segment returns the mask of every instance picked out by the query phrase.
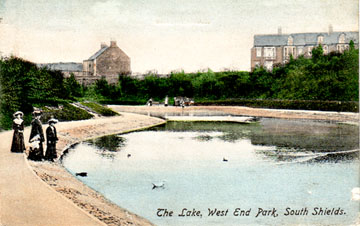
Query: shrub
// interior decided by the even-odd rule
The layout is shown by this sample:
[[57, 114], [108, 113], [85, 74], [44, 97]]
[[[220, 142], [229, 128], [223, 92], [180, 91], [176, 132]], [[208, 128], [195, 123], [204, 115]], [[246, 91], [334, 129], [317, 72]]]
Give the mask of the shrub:
[[90, 114], [86, 111], [82, 109], [73, 106], [70, 104], [66, 103], [64, 104], [59, 106], [59, 108], [55, 107], [43, 107], [43, 115], [41, 119], [42, 123], [46, 123], [52, 116], [60, 121], [65, 121], [82, 120], [89, 119], [93, 117], [94, 116]]

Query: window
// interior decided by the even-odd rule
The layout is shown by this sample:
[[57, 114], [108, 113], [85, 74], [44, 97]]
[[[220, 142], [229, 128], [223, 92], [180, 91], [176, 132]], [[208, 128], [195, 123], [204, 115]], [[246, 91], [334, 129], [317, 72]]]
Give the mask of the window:
[[270, 70], [270, 72], [273, 68], [273, 61], [265, 61], [264, 67], [268, 70]]
[[256, 47], [256, 57], [261, 57], [262, 55], [261, 50], [262, 52], [262, 47]]
[[289, 58], [291, 54], [293, 56], [294, 56], [296, 52], [295, 49], [295, 47], [293, 46], [287, 46], [289, 47], [284, 47], [284, 56], [285, 58]]
[[302, 55], [303, 53], [303, 47], [298, 47], [298, 55]]
[[293, 38], [294, 37], [290, 36], [289, 35], [287, 45], [293, 45]]
[[265, 47], [264, 50], [264, 56], [267, 58], [275, 58], [276, 56], [275, 47]]
[[323, 42], [324, 37], [320, 35], [319, 37], [318, 35], [317, 42], [318, 44], [322, 44]]
[[293, 46], [290, 50], [290, 54], [294, 56], [296, 52], [295, 53], [295, 48]]
[[329, 46], [325, 45], [323, 47], [324, 54], [328, 54], [328, 47]]
[[260, 62], [256, 61], [255, 63], [255, 67], [259, 67], [260, 66]]
[[345, 43], [345, 34], [341, 34], [339, 37], [339, 43], [341, 43], [341, 44]]
[[344, 51], [345, 47], [344, 45], [337, 45], [337, 51], [341, 53]]
[[308, 48], [308, 52], [307, 52], [309, 56], [312, 56], [312, 52], [313, 46], [309, 46]]

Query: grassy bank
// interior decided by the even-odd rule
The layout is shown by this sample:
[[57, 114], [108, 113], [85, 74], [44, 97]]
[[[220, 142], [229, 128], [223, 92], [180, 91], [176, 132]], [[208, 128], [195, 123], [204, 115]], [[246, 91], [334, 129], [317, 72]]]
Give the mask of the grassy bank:
[[103, 116], [114, 116], [119, 115], [118, 113], [114, 111], [109, 108], [103, 106], [99, 104], [92, 102], [81, 102], [81, 105], [83, 105], [91, 109], [97, 113]]
[[43, 114], [42, 118], [41, 119], [44, 123], [48, 121], [52, 116], [60, 121], [68, 121], [83, 120], [92, 118], [93, 116], [86, 111], [82, 109], [75, 107], [70, 104], [66, 103], [67, 104], [59, 105], [58, 107], [54, 107], [46, 106], [42, 108]]

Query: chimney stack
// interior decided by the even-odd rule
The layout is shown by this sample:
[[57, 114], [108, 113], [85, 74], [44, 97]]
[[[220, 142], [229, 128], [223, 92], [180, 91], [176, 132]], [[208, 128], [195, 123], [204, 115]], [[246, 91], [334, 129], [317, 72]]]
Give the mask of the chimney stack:
[[329, 32], [329, 34], [333, 32], [333, 27], [330, 23], [329, 28], [328, 34]]
[[102, 42], [101, 45], [101, 49], [107, 47], [106, 43]]
[[278, 27], [278, 35], [282, 35], [282, 28], [280, 27]]
[[116, 47], [117, 45], [116, 46], [116, 41], [112, 40], [111, 42], [110, 40], [110, 47]]

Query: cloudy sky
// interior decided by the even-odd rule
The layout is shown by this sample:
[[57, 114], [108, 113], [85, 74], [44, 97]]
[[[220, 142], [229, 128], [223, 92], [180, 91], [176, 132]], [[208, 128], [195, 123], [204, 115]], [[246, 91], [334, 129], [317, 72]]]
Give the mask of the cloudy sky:
[[250, 70], [250, 50], [253, 44], [253, 35], [277, 33], [278, 27], [282, 27], [283, 33], [309, 32], [328, 32], [328, 25], [332, 24], [334, 31], [358, 31], [358, 0], [274, 0], [270, 1], [258, 0], [74, 0], [0, 0], [0, 17], [3, 18], [0, 24], [0, 50], [3, 55], [15, 54], [31, 61], [39, 63], [62, 62], [80, 62], [88, 58], [98, 50], [102, 41], [109, 44], [110, 40], [116, 40], [118, 45], [132, 60], [132, 71], [142, 73], [149, 70], [156, 70], [160, 73], [167, 73], [173, 70], [183, 69], [188, 72], [210, 68], [216, 71], [226, 68], [238, 70]]

